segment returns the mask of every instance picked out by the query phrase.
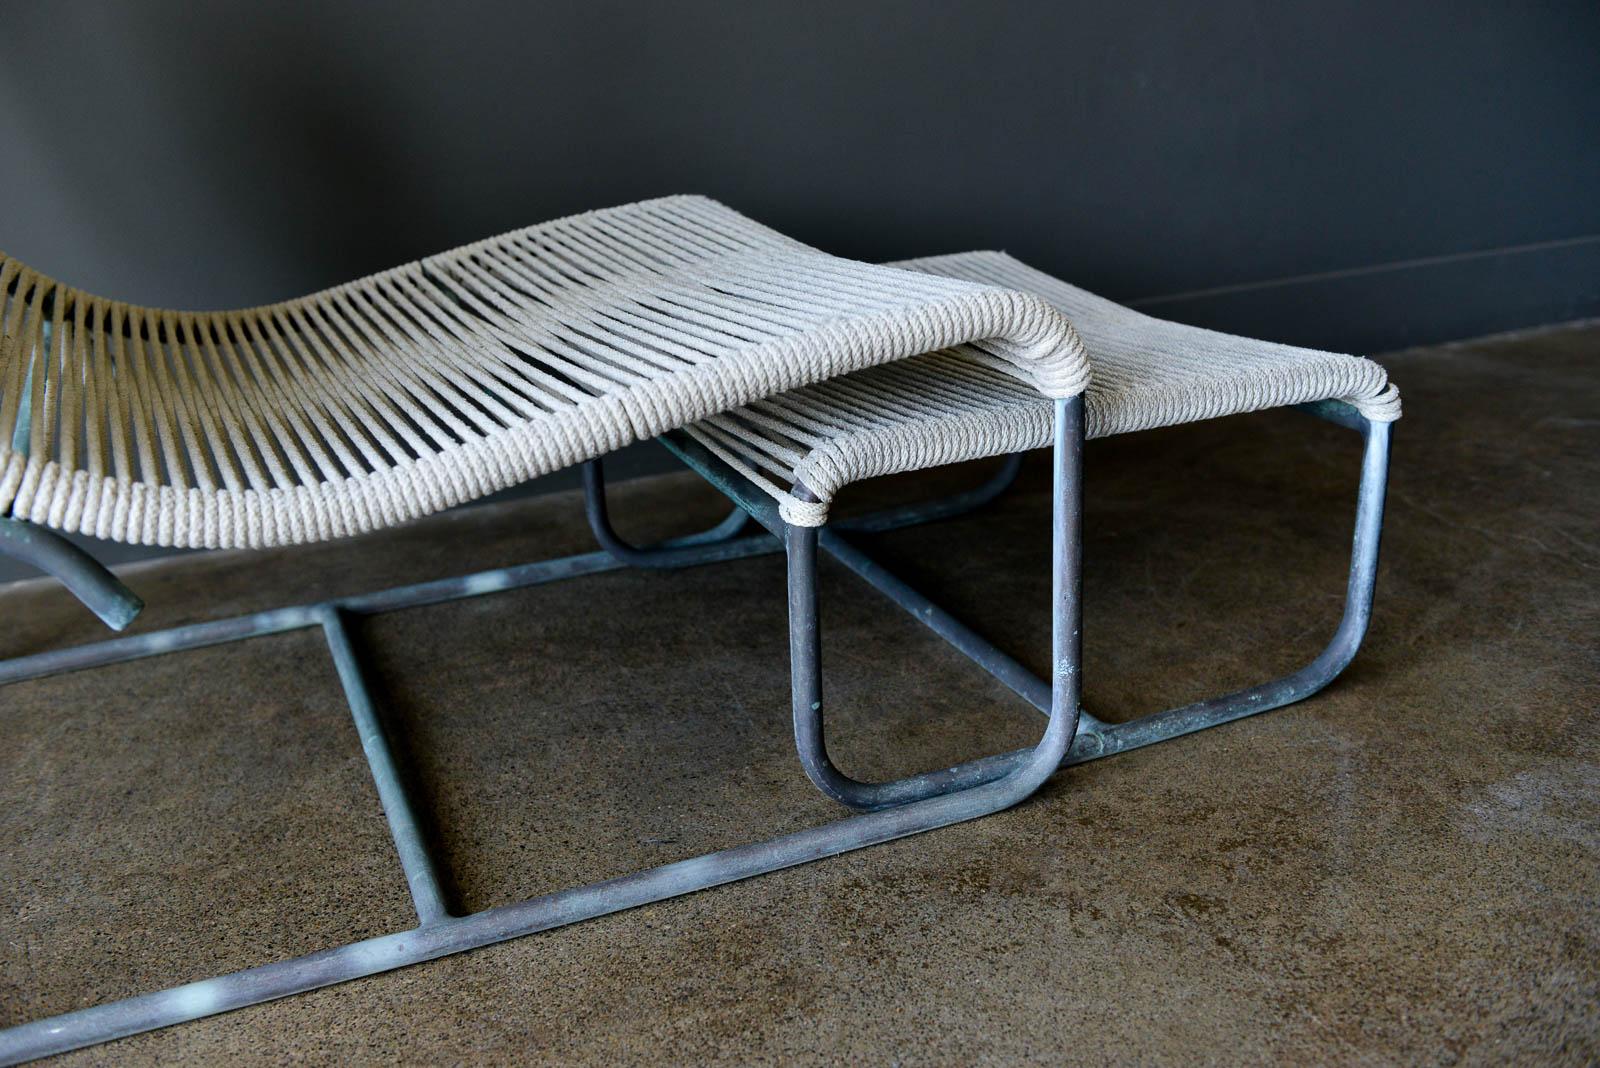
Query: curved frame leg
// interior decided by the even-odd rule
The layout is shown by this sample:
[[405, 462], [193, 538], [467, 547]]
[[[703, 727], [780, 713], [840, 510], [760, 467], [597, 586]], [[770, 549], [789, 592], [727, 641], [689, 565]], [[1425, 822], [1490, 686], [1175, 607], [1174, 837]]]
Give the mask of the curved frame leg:
[[[1370, 422], [1346, 405], [1328, 402], [1306, 407], [1313, 414], [1363, 433], [1364, 449], [1344, 613], [1331, 640], [1309, 664], [1290, 675], [1234, 693], [1120, 723], [1105, 723], [1082, 712], [1081, 729], [1063, 763], [1071, 765], [1149, 745], [1303, 700], [1329, 685], [1354, 659], [1370, 623], [1383, 521], [1392, 424]], [[825, 795], [853, 808], [871, 810], [936, 791], [945, 785], [987, 781], [1004, 775], [1031, 751], [1019, 750], [982, 759], [939, 772], [888, 783], [865, 783], [840, 773], [827, 753], [815, 642], [804, 644], [794, 634], [794, 725], [798, 756], [809, 777]], [[1044, 707], [1052, 689], [835, 532], [824, 532], [819, 540], [825, 550], [1034, 705]], [[791, 571], [791, 612], [815, 613], [815, 592], [802, 587]]]
[[25, 563], [56, 578], [83, 604], [113, 630], [122, 631], [135, 619], [144, 606], [143, 601], [89, 554], [57, 533], [29, 522], [8, 517], [0, 517], [0, 553]]
[[1066, 762], [1072, 764], [1137, 748], [1294, 703], [1318, 693], [1342, 673], [1358, 652], [1371, 620], [1384, 515], [1392, 424], [1366, 421], [1347, 406], [1325, 404], [1312, 412], [1358, 431], [1364, 435], [1363, 460], [1344, 610], [1334, 635], [1320, 653], [1302, 669], [1281, 678], [1234, 693], [1117, 724], [1104, 724], [1077, 741]]
[[586, 515], [592, 532], [603, 549], [614, 558], [631, 566], [660, 569], [677, 568], [707, 562], [703, 547], [731, 541], [744, 530], [751, 517], [737, 505], [718, 525], [701, 532], [672, 539], [647, 547], [634, 546], [619, 536], [611, 524], [606, 494], [603, 461], [597, 458], [582, 465]]
[[[0, 554], [11, 557], [54, 577], [111, 629], [121, 631], [133, 621], [144, 607], [144, 603], [92, 556], [56, 532], [15, 517], [0, 516]], [[12, 450], [27, 456], [32, 422], [31, 402], [36, 365], [49, 368], [47, 363], [29, 365], [23, 386], [11, 443]], [[42, 326], [45, 349], [49, 350], [52, 325], [46, 321]]]
[[[996, 755], [884, 783], [861, 782], [840, 772], [828, 756], [825, 739], [815, 565], [820, 532], [815, 528], [791, 528], [788, 532], [792, 710], [797, 753], [807, 776], [827, 797], [864, 812], [884, 809], [943, 794], [971, 789], [1009, 776], [1036, 751], [1031, 749]], [[1059, 588], [1063, 582], [1070, 586], [1073, 618], [1069, 623], [1075, 634], [1080, 625], [1081, 548], [1079, 544], [1082, 505], [1081, 456], [1083, 439], [1082, 400], [1057, 405], [1052, 521], [1053, 532], [1052, 586], [1058, 610], [1064, 595]], [[1047, 713], [1053, 724], [1064, 717], [1075, 737], [1080, 721], [1077, 650], [1063, 661], [1059, 637], [1053, 638], [1055, 672], [1050, 684], [1039, 683], [1048, 695]], [[1069, 663], [1073, 680], [1070, 715], [1063, 717], [1059, 706], [1063, 696], [1060, 671]], [[1016, 475], [1013, 468], [1007, 472], [1006, 484]], [[1067, 527], [1074, 529], [1069, 537], [1062, 532]], [[1064, 540], [1070, 542], [1070, 552], [1063, 549]]]

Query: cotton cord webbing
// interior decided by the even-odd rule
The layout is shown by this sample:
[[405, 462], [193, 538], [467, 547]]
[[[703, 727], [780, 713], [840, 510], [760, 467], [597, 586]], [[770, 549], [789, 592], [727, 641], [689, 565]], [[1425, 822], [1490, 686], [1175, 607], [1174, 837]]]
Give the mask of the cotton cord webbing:
[[814, 251], [703, 197], [675, 197], [579, 215], [497, 237], [298, 300], [240, 311], [199, 313], [134, 307], [71, 289], [0, 253], [0, 512], [59, 529], [127, 542], [194, 547], [255, 547], [325, 539], [390, 525], [475, 498], [770, 395], [908, 356], [968, 343], [1046, 396], [1074, 396], [1089, 380], [1082, 345], [1063, 317], [1040, 298], [980, 282], [844, 261]]
[[[795, 525], [822, 525], [837, 490], [857, 480], [1046, 446], [1051, 442], [1053, 403], [991, 352], [964, 345], [832, 379], [707, 418], [688, 428], [690, 434], [777, 499], [784, 519]], [[894, 266], [1040, 295], [1072, 321], [1088, 350], [1092, 376], [1086, 396], [1087, 434], [1097, 437], [1324, 399], [1345, 400], [1375, 422], [1399, 418], [1400, 398], [1381, 367], [1367, 359], [1242, 338], [1155, 319], [1062, 282], [999, 252], [979, 252], [905, 262]], [[790, 491], [797, 481], [817, 500], [804, 499]]]

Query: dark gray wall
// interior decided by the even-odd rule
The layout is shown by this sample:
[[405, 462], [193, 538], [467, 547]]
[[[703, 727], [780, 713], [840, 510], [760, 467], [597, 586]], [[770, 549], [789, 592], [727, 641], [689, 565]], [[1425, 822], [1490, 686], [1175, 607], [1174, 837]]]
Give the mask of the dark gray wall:
[[76, 284], [147, 303], [216, 307], [286, 296], [552, 215], [670, 192], [703, 191], [832, 251], [871, 260], [996, 245], [1116, 298], [1145, 301], [1164, 314], [1302, 342], [1368, 350], [1600, 312], [1600, 3], [1432, 3], [1128, 2], [707, 3], [173, 2], [11, 1], [0, 13], [0, 247]]
[[1362, 352], [1600, 313], [1600, 3], [1429, 2], [1000, 3], [728, 2], [155, 2], [11, 1], [0, 15], [0, 248], [82, 287], [144, 303], [211, 308], [282, 298], [545, 217], [671, 192], [703, 191], [830, 251], [871, 260], [993, 246], [1161, 315], [1285, 340]]

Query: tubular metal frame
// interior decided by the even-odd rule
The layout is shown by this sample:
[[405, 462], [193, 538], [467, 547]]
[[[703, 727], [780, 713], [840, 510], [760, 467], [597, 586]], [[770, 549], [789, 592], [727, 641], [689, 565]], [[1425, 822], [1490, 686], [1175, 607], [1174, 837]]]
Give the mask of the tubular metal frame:
[[[1372, 609], [1384, 512], [1392, 423], [1369, 421], [1354, 407], [1334, 400], [1297, 405], [1298, 410], [1361, 433], [1364, 447], [1344, 612], [1332, 639], [1310, 663], [1292, 674], [1226, 695], [1116, 723], [1105, 722], [1080, 709], [1076, 737], [1062, 764], [1074, 765], [1174, 738], [1303, 700], [1328, 686], [1353, 660], [1367, 631]], [[1001, 778], [1032, 752], [1026, 749], [986, 757], [943, 770], [888, 783], [864, 783], [840, 773], [827, 753], [823, 723], [819, 672], [793, 672], [796, 749], [809, 779], [828, 797], [865, 812], [907, 802], [939, 788], [958, 789]], [[848, 537], [849, 533], [883, 531], [900, 524], [870, 516], [814, 530], [816, 544], [1044, 714], [1052, 711], [1052, 687], [873, 559]], [[791, 655], [795, 662], [815, 660], [818, 637], [814, 586], [808, 591], [790, 569], [790, 617], [807, 619], [809, 626], [791, 629]], [[662, 439], [686, 464], [731, 498], [739, 476], [686, 435], [674, 433]], [[1008, 466], [993, 482], [964, 496], [962, 504], [992, 500], [1016, 475], [1016, 466]], [[949, 508], [937, 502], [921, 508], [939, 508], [941, 518], [976, 506]]]
[[[1032, 794], [1056, 769], [1185, 734], [1302, 699], [1327, 685], [1355, 655], [1370, 616], [1387, 469], [1389, 429], [1336, 402], [1307, 406], [1315, 414], [1363, 432], [1366, 444], [1345, 613], [1332, 642], [1309, 666], [1289, 676], [1235, 694], [1113, 725], [1081, 711], [1081, 540], [1083, 408], [1082, 397], [1056, 402], [1053, 452], [1051, 680], [1039, 679], [879, 565], [849, 540], [848, 533], [884, 531], [972, 511], [1004, 491], [1016, 474], [1021, 457], [1010, 457], [992, 480], [964, 494], [813, 528], [784, 525], [771, 499], [683, 434], [669, 434], [661, 442], [736, 504], [734, 514], [705, 532], [639, 549], [623, 541], [609, 525], [600, 463], [586, 466], [587, 513], [601, 551], [18, 657], [0, 663], [0, 684], [308, 627], [324, 631], [419, 915], [415, 928], [0, 1030], [0, 1064], [12, 1064], [243, 1007], [572, 923], [961, 822], [1010, 807]], [[806, 773], [823, 793], [863, 812], [829, 824], [464, 916], [453, 916], [345, 625], [346, 618], [433, 604], [632, 566], [685, 567], [771, 553], [781, 548], [787, 554], [793, 714], [797, 749]], [[886, 783], [862, 783], [835, 769], [824, 741], [816, 567], [819, 548], [850, 568], [1048, 716], [1045, 731], [1036, 746]], [[110, 573], [52, 532], [14, 520], [0, 521], [0, 551], [48, 569], [114, 627], [130, 621], [139, 603]], [[747, 517], [756, 519], [769, 533], [742, 535]]]

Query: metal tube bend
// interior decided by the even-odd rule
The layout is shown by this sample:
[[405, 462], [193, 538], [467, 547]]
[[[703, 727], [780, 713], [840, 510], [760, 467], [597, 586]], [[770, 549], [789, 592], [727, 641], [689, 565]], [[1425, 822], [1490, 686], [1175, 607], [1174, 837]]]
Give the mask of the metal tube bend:
[[839, 772], [826, 751], [821, 683], [820, 624], [817, 608], [816, 565], [819, 528], [789, 527], [785, 536], [788, 570], [793, 725], [798, 756], [809, 779], [827, 796], [859, 811], [881, 810], [1001, 782], [1020, 788], [1029, 782], [1017, 800], [1031, 792], [1060, 765], [1077, 731], [1080, 713], [1081, 615], [1081, 536], [1083, 409], [1081, 396], [1057, 401], [1053, 459], [1055, 487], [1052, 526], [1052, 671], [1048, 725], [1043, 739], [1033, 748], [990, 756], [948, 768], [881, 783], [862, 782]]
[[29, 522], [9, 517], [0, 517], [0, 554], [16, 559], [56, 578], [82, 603], [113, 630], [122, 631], [135, 619], [144, 606], [144, 602], [88, 553], [56, 532]]
[[717, 525], [702, 532], [664, 541], [656, 545], [645, 547], [636, 546], [622, 539], [611, 524], [606, 496], [603, 461], [597, 458], [583, 464], [586, 515], [591, 529], [599, 545], [615, 559], [635, 567], [663, 569], [683, 567], [706, 562], [705, 553], [693, 551], [705, 546], [728, 541], [739, 535], [750, 518], [738, 505]]

